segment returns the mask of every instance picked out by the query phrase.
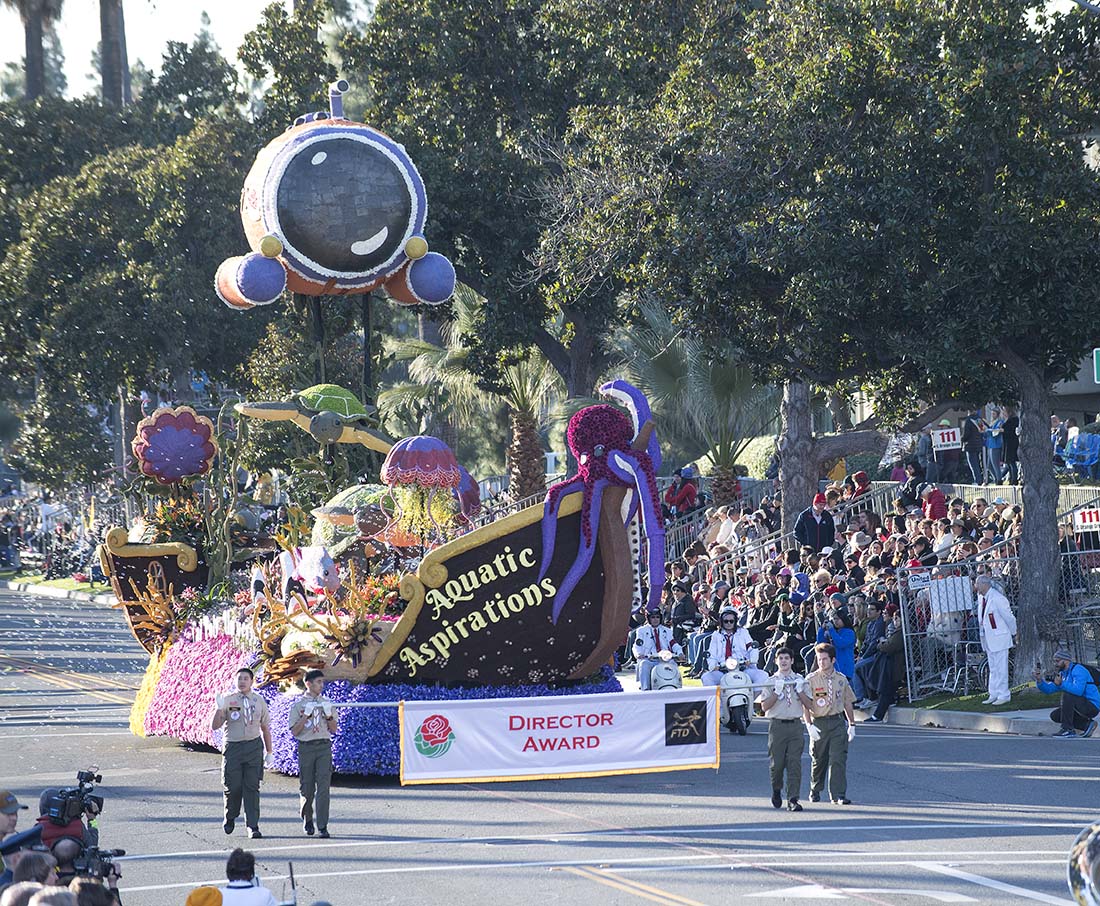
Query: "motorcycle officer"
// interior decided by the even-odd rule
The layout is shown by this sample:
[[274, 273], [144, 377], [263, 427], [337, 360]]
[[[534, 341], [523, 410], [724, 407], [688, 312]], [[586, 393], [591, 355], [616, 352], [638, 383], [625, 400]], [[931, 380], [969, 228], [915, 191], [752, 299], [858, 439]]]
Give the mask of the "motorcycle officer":
[[660, 658], [662, 652], [670, 652], [675, 658], [683, 657], [683, 650], [679, 643], [674, 639], [672, 630], [662, 624], [662, 616], [659, 610], [649, 610], [646, 624], [637, 630], [632, 651], [637, 662], [636, 674], [640, 690], [647, 691], [651, 688], [651, 673], [656, 660]]
[[754, 646], [753, 640], [747, 629], [743, 627], [738, 628], [739, 618], [736, 611], [731, 608], [719, 613], [719, 630], [711, 636], [707, 660], [708, 670], [701, 678], [703, 685], [720, 685], [724, 664], [730, 657], [748, 662], [744, 672], [748, 675], [755, 686], [761, 688], [768, 682], [768, 676], [764, 671], [752, 665], [753, 659], [750, 655], [750, 651]]

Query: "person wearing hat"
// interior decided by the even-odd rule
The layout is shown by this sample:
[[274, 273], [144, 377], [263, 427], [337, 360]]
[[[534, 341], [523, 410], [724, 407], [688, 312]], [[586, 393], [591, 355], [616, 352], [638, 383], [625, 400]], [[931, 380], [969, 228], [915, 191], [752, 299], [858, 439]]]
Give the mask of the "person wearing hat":
[[814, 496], [811, 506], [804, 510], [797, 518], [794, 530], [795, 537], [799, 544], [810, 547], [816, 553], [828, 546], [835, 546], [836, 529], [833, 517], [827, 508], [825, 494], [819, 493]]
[[[292, 704], [288, 719], [290, 732], [298, 742], [300, 809], [304, 833], [313, 837], [315, 829], [321, 838], [329, 838], [328, 826], [331, 776], [333, 771], [332, 734], [337, 732], [338, 724], [334, 704], [323, 695], [324, 673], [318, 669], [311, 669], [304, 674], [305, 693]], [[313, 820], [316, 811], [316, 828]]]
[[[957, 474], [961, 458], [960, 448], [952, 448], [935, 451], [934, 455], [939, 465], [939, 471], [938, 482], [950, 484], [954, 482]], [[937, 428], [941, 429], [955, 427], [950, 419], [944, 418], [938, 422]]]
[[668, 627], [663, 625], [660, 610], [651, 610], [646, 614], [647, 620], [646, 625], [638, 629], [633, 646], [633, 654], [637, 662], [636, 675], [640, 690], [645, 691], [650, 690], [651, 673], [656, 659], [660, 658], [663, 652], [667, 652], [677, 659], [683, 656], [683, 649], [675, 639], [672, 630]]
[[719, 630], [712, 635], [707, 653], [707, 662], [708, 670], [701, 677], [703, 685], [715, 686], [720, 683], [722, 675], [722, 667], [730, 657], [749, 662], [744, 671], [755, 685], [760, 688], [768, 680], [767, 673], [755, 666], [755, 646], [751, 636], [744, 627], [739, 627], [739, 616], [732, 607], [719, 613]]
[[186, 900], [185, 906], [222, 906], [223, 900], [221, 891], [215, 887], [204, 886], [197, 888], [190, 893]]
[[270, 766], [272, 759], [272, 744], [267, 703], [259, 694], [253, 691], [254, 675], [250, 668], [241, 668], [237, 674], [237, 690], [232, 693], [215, 695], [215, 709], [211, 724], [212, 729], [217, 730], [225, 726], [222, 774], [224, 801], [223, 829], [227, 835], [232, 833], [243, 803], [250, 838], [257, 839], [263, 836], [259, 828], [259, 794], [265, 766]]
[[1010, 699], [1008, 672], [1008, 652], [1014, 645], [1014, 637], [1017, 631], [1016, 621], [1008, 601], [1004, 594], [992, 586], [992, 581], [988, 575], [979, 575], [974, 582], [977, 595], [977, 612], [980, 630], [980, 642], [989, 664], [989, 694], [983, 703], [997, 705], [1006, 704]]
[[29, 809], [27, 805], [21, 804], [14, 794], [7, 790], [1, 790], [0, 795], [0, 839], [16, 831], [20, 811]]
[[1054, 736], [1073, 739], [1080, 732], [1081, 737], [1089, 737], [1095, 732], [1097, 725], [1096, 717], [1100, 710], [1100, 692], [1093, 674], [1086, 666], [1074, 662], [1070, 652], [1064, 648], [1059, 648], [1053, 655], [1055, 673], [1042, 679], [1039, 661], [1032, 675], [1036, 682], [1036, 688], [1045, 694], [1061, 694], [1060, 707], [1051, 712], [1051, 720], [1060, 724], [1061, 730]]

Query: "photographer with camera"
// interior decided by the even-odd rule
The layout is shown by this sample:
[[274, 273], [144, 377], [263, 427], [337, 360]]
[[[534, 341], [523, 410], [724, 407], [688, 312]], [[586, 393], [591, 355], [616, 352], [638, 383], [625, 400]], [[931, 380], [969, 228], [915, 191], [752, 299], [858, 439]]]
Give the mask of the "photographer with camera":
[[[57, 883], [65, 887], [78, 880], [91, 882], [81, 887], [102, 887], [109, 902], [122, 903], [117, 887], [121, 873], [113, 859], [126, 854], [122, 849], [104, 850], [99, 848], [98, 818], [102, 811], [104, 799], [93, 792], [102, 779], [94, 766], [89, 770], [77, 772], [77, 788], [46, 789], [40, 796], [38, 825], [41, 829], [41, 840], [49, 848], [57, 864]], [[84, 899], [99, 898], [98, 893], [86, 893]]]
[[1037, 689], [1045, 694], [1061, 694], [1060, 706], [1051, 712], [1051, 720], [1060, 724], [1061, 730], [1054, 736], [1065, 738], [1074, 738], [1078, 736], [1089, 737], [1095, 732], [1097, 725], [1097, 715], [1100, 711], [1100, 691], [1095, 678], [1089, 668], [1082, 664], [1074, 663], [1068, 650], [1060, 647], [1053, 655], [1055, 673], [1042, 676], [1041, 663], [1037, 661], [1032, 675], [1036, 682]]

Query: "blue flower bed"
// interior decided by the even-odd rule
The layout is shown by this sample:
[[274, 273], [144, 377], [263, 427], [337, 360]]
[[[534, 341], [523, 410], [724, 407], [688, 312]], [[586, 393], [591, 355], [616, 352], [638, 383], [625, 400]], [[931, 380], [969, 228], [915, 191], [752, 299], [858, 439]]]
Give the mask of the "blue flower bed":
[[[553, 688], [545, 684], [510, 686], [483, 686], [468, 688], [398, 684], [364, 685], [335, 681], [326, 684], [325, 695], [335, 702], [394, 702], [402, 700], [476, 700], [502, 698], [557, 696], [622, 692], [622, 687], [609, 666], [600, 669], [599, 680]], [[339, 712], [340, 730], [334, 740], [334, 767], [337, 772], [368, 775], [397, 775], [399, 771], [399, 735], [397, 708], [344, 709]], [[283, 694], [271, 686], [258, 689], [269, 703], [276, 769], [285, 774], [298, 775], [297, 746], [289, 732], [288, 719], [290, 708], [298, 694]]]

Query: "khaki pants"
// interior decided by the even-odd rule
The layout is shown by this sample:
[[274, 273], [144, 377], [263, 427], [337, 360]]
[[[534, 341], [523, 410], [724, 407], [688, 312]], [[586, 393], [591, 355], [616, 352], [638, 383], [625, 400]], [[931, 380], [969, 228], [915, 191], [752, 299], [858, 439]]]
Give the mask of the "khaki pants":
[[299, 761], [300, 814], [303, 822], [312, 822], [316, 808], [316, 826], [320, 829], [326, 829], [329, 818], [330, 782], [333, 769], [332, 748], [331, 740], [321, 739], [298, 743]]
[[847, 724], [844, 715], [834, 715], [815, 719], [813, 724], [821, 731], [820, 739], [812, 744], [811, 791], [819, 793], [824, 789], [826, 772], [828, 770], [829, 795], [832, 800], [846, 798], [846, 764], [848, 751]]
[[259, 827], [259, 792], [263, 774], [263, 761], [264, 751], [262, 737], [251, 740], [226, 743], [223, 758], [222, 772], [225, 821], [233, 821], [239, 816], [243, 799], [247, 827]]
[[791, 800], [799, 799], [801, 780], [801, 760], [804, 750], [803, 722], [799, 720], [781, 721], [776, 718], [769, 721], [768, 740], [768, 749], [772, 790], [783, 789], [784, 770], [786, 774], [786, 799]]

